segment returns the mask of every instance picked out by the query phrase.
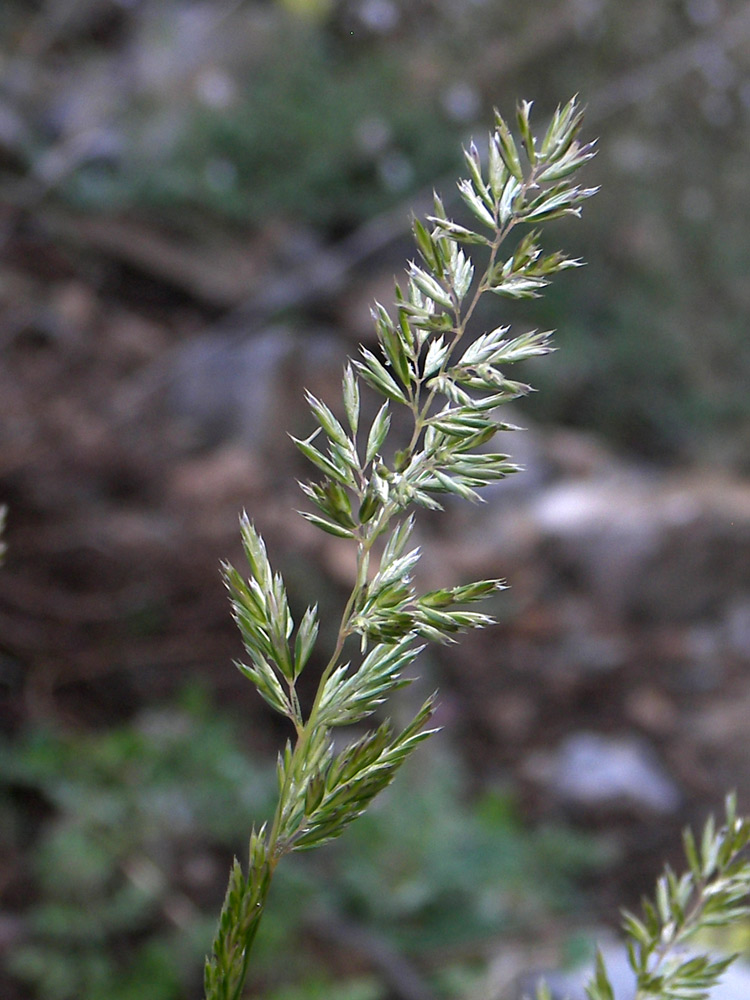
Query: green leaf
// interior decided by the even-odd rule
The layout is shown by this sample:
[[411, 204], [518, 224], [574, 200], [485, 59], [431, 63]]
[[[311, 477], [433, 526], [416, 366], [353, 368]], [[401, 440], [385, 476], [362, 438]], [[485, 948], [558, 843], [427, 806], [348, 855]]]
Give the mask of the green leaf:
[[339, 524], [309, 512], [299, 511], [300, 515], [325, 532], [339, 538], [356, 538], [355, 532]]
[[486, 206], [477, 193], [469, 180], [463, 179], [458, 182], [458, 188], [462, 198], [476, 218], [491, 229], [496, 229], [496, 222], [494, 216]]
[[440, 337], [430, 342], [426, 356], [423, 365], [422, 377], [426, 379], [431, 377], [441, 369], [450, 352], [451, 344], [446, 344], [443, 338]]
[[498, 216], [500, 223], [505, 224], [510, 220], [514, 213], [515, 202], [522, 190], [521, 184], [514, 176], [510, 176], [506, 182], [500, 197], [498, 208]]
[[482, 498], [474, 490], [470, 488], [458, 477], [453, 477], [449, 476], [437, 468], [433, 471], [433, 475], [439, 486], [432, 487], [442, 492], [452, 493], [473, 502], [482, 502]]
[[253, 576], [258, 582], [263, 590], [270, 590], [272, 586], [272, 573], [264, 542], [245, 512], [243, 512], [240, 519], [240, 526], [243, 548]]
[[427, 220], [434, 224], [437, 231], [442, 232], [458, 242], [473, 245], [489, 245], [490, 240], [486, 237], [454, 222], [446, 219], [441, 219], [431, 215]]
[[361, 352], [365, 362], [354, 362], [363, 379], [374, 389], [391, 400], [406, 404], [407, 398], [397, 384], [378, 359], [367, 348], [361, 348]]
[[343, 428], [330, 409], [322, 402], [315, 397], [310, 392], [306, 392], [306, 399], [309, 406], [322, 428], [331, 440], [343, 446], [349, 445], [349, 439]]
[[297, 439], [291, 433], [289, 437], [310, 462], [332, 479], [344, 485], [351, 486], [355, 485], [351, 470], [348, 465], [337, 466], [333, 461], [325, 456], [310, 443], [314, 436], [304, 440]]
[[493, 293], [514, 299], [537, 298], [541, 289], [550, 283], [542, 278], [519, 275], [514, 275], [489, 288]]
[[315, 644], [319, 629], [319, 624], [317, 610], [317, 605], [307, 608], [299, 625], [295, 641], [294, 668], [294, 678], [298, 676], [307, 663]]
[[387, 359], [404, 386], [410, 385], [413, 379], [409, 358], [411, 347], [412, 336], [405, 317], [398, 329], [385, 309], [380, 303], [376, 302], [375, 307], [371, 312], [376, 325], [377, 335]]
[[517, 119], [522, 139], [523, 146], [530, 164], [533, 168], [536, 164], [537, 158], [534, 139], [531, 132], [529, 118], [533, 102], [529, 102], [524, 100], [519, 103], [517, 107]]
[[523, 172], [515, 143], [506, 122], [495, 108], [495, 120], [496, 126], [495, 135], [497, 139], [499, 153], [508, 171], [518, 181], [523, 181]]
[[451, 265], [453, 280], [452, 288], [458, 303], [462, 302], [472, 283], [474, 272], [474, 267], [470, 259], [465, 256], [463, 251], [459, 251], [456, 256]]
[[360, 397], [358, 381], [355, 376], [350, 362], [348, 362], [344, 370], [343, 385], [343, 396], [345, 408], [349, 425], [353, 435], [356, 435], [358, 428], [360, 404]]
[[474, 142], [472, 141], [468, 150], [463, 150], [465, 160], [469, 169], [473, 186], [490, 211], [491, 213], [494, 208], [494, 201], [492, 195], [483, 178], [482, 174], [481, 163], [478, 150]]
[[365, 462], [369, 464], [379, 452], [387, 436], [390, 426], [390, 416], [388, 412], [389, 403], [387, 402], [382, 405], [377, 414], [370, 429], [367, 442]]
[[328, 726], [337, 726], [355, 723], [371, 714], [382, 703], [389, 692], [407, 683], [401, 676], [402, 671], [419, 655], [424, 646], [415, 646], [413, 636], [408, 635], [396, 643], [378, 643], [367, 655], [358, 669], [349, 675], [339, 670], [335, 671], [325, 684], [320, 700], [320, 717]]
[[269, 705], [282, 715], [293, 716], [291, 705], [269, 663], [260, 655], [256, 653], [253, 665], [249, 666], [239, 661], [235, 661], [235, 665], [240, 672], [254, 683], [259, 693]]
[[489, 162], [488, 170], [490, 187], [495, 199], [499, 199], [502, 193], [504, 187], [508, 179], [509, 174], [500, 152], [498, 136], [490, 135], [488, 146]]
[[586, 985], [586, 993], [590, 1000], [614, 1000], [614, 992], [608, 977], [606, 968], [601, 951], [597, 949], [594, 975], [592, 980]]
[[539, 183], [547, 183], [566, 178], [576, 171], [586, 162], [596, 156], [595, 141], [584, 145], [573, 142], [567, 152], [545, 169], [538, 174]]
[[432, 236], [426, 229], [420, 220], [415, 217], [413, 219], [412, 226], [418, 248], [423, 259], [428, 267], [437, 273], [438, 277], [442, 277], [442, 262]]
[[411, 261], [408, 274], [411, 283], [412, 281], [422, 293], [441, 305], [448, 309], [452, 308], [453, 304], [450, 296], [436, 279]]

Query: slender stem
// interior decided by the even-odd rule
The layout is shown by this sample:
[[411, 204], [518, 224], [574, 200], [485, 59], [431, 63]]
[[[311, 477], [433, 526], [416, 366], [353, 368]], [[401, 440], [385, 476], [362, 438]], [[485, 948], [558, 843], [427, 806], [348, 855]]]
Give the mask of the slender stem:
[[[673, 934], [666, 940], [659, 944], [653, 953], [655, 960], [649, 972], [655, 975], [673, 951], [688, 937], [697, 930], [702, 912], [705, 906], [705, 898], [704, 894], [709, 885], [709, 879], [703, 878], [695, 886], [693, 892], [693, 903], [685, 914], [679, 925], [675, 926]], [[640, 987], [635, 994], [634, 1000], [648, 1000], [649, 996], [654, 996], [651, 991], [644, 992]]]
[[338, 664], [346, 640], [350, 632], [349, 628], [353, 610], [359, 595], [366, 584], [366, 572], [369, 554], [374, 538], [360, 541], [357, 558], [357, 578], [342, 614], [334, 650], [320, 677], [314, 701], [307, 720], [298, 733], [290, 765], [286, 770], [284, 783], [281, 790], [268, 840], [271, 873], [287, 849], [278, 849], [283, 819], [293, 781], [298, 775], [299, 766], [306, 758], [309, 745], [318, 728], [319, 708], [326, 682]]

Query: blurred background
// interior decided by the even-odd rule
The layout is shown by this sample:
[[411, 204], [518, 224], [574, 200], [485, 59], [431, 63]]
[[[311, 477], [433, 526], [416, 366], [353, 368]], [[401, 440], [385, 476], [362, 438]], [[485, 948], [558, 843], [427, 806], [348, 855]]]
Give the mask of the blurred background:
[[550, 223], [544, 243], [589, 261], [531, 305], [488, 309], [481, 321], [557, 329], [558, 352], [522, 373], [539, 391], [507, 415], [528, 429], [506, 443], [527, 470], [493, 490], [483, 508], [455, 508], [423, 524], [425, 586], [502, 575], [512, 584], [492, 608], [499, 627], [425, 656], [407, 701], [440, 686], [442, 731], [378, 805], [337, 844], [281, 868], [258, 948], [250, 994], [273, 1000], [506, 1000], [520, 995], [534, 971], [584, 962], [591, 939], [616, 929], [618, 905], [635, 903], [667, 858], [679, 864], [679, 828], [702, 820], [732, 786], [750, 808], [750, 66], [750, 4], [733, 0], [214, 0], [2, 0], [0, 15], [0, 499], [8, 508], [6, 561], [0, 575], [0, 992], [4, 1000], [179, 1000], [200, 995], [201, 972], [234, 852], [244, 858], [249, 828], [272, 808], [274, 756], [288, 734], [231, 664], [242, 653], [217, 567], [226, 557], [241, 567], [237, 513], [245, 506], [263, 532], [297, 610], [314, 601], [335, 621], [351, 579], [346, 543], [320, 536], [298, 517], [295, 478], [306, 474], [285, 434], [308, 429], [302, 387], [335, 402], [345, 356], [373, 340], [369, 304], [392, 299], [392, 282], [410, 256], [409, 213], [427, 210], [435, 186], [453, 212], [461, 143], [487, 134], [494, 105], [511, 117], [518, 98], [534, 99], [537, 129], [575, 92], [588, 109], [584, 135], [601, 139], [583, 182], [603, 186], [579, 221]]

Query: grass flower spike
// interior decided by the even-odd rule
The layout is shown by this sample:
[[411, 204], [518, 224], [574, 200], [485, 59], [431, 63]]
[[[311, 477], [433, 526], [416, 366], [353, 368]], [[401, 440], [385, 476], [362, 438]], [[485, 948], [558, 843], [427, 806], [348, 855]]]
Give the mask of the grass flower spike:
[[[240, 1000], [250, 956], [276, 866], [286, 854], [318, 846], [337, 837], [391, 781], [402, 764], [431, 733], [432, 698], [427, 701], [401, 731], [386, 718], [343, 748], [331, 731], [373, 717], [408, 680], [407, 671], [427, 642], [452, 642], [460, 631], [491, 625], [493, 619], [471, 607], [503, 586], [499, 579], [485, 580], [419, 594], [412, 579], [421, 551], [412, 542], [416, 508], [439, 509], [446, 494], [480, 502], [482, 489], [518, 471], [511, 458], [488, 447], [497, 431], [511, 428], [496, 415], [501, 405], [527, 393], [530, 387], [507, 376], [511, 364], [551, 351], [549, 332], [513, 334], [503, 325], [470, 339], [466, 333], [480, 299], [487, 294], [514, 299], [537, 297], [556, 273], [581, 264], [559, 253], [542, 250], [539, 225], [560, 217], [577, 214], [596, 188], [578, 186], [570, 178], [595, 155], [593, 145], [578, 139], [583, 116], [574, 99], [556, 110], [541, 140], [532, 135], [527, 101], [517, 107], [518, 143], [499, 112], [483, 159], [473, 141], [464, 153], [468, 176], [457, 184], [471, 222], [452, 221], [436, 194], [432, 216], [412, 224], [419, 259], [409, 263], [404, 289], [396, 285], [393, 309], [376, 302], [372, 311], [379, 351], [362, 350], [344, 369], [342, 419], [323, 401], [307, 394], [316, 429], [306, 438], [293, 440], [318, 475], [301, 487], [312, 508], [302, 515], [323, 531], [350, 541], [356, 550], [356, 578], [308, 715], [303, 716], [295, 686], [317, 644], [318, 610], [312, 606], [294, 623], [282, 577], [272, 569], [263, 541], [248, 516], [242, 516], [241, 529], [249, 576], [228, 565], [224, 574], [248, 659], [238, 667], [271, 707], [289, 720], [293, 733], [278, 759], [278, 803], [272, 820], [251, 833], [247, 871], [234, 863], [216, 938], [205, 968], [205, 1000]], [[412, 432], [403, 442], [391, 442], [391, 412], [397, 406], [408, 412]], [[365, 387], [383, 399], [371, 421], [364, 419], [359, 397]]]

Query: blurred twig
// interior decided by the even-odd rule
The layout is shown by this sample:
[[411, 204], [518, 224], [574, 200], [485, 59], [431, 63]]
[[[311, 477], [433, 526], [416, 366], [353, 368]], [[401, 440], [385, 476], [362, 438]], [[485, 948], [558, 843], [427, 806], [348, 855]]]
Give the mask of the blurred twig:
[[373, 930], [365, 928], [349, 920], [344, 920], [330, 914], [323, 915], [317, 914], [309, 927], [310, 932], [319, 940], [340, 950], [353, 953], [363, 959], [372, 970], [376, 972], [394, 1000], [435, 1000], [435, 995], [412, 962], [392, 947], [384, 937]]
[[719, 24], [713, 32], [703, 34], [691, 41], [676, 47], [657, 60], [645, 64], [602, 87], [589, 101], [587, 116], [591, 122], [601, 121], [623, 109], [638, 104], [651, 98], [661, 89], [682, 79], [691, 72], [707, 64], [717, 52], [723, 55], [747, 42], [750, 37], [750, 4], [743, 4], [737, 12]]
[[[335, 295], [344, 285], [353, 271], [371, 257], [405, 235], [411, 212], [418, 215], [430, 207], [433, 188], [446, 191], [445, 201], [453, 199], [453, 173], [436, 180], [429, 186], [363, 225], [329, 249], [318, 253], [295, 272], [278, 279], [228, 313], [211, 328], [216, 333], [234, 333], [244, 337], [251, 336], [256, 329], [273, 321], [280, 312], [311, 305], [319, 299]], [[708, 34], [673, 49], [656, 61], [647, 63], [615, 80], [592, 97], [587, 112], [588, 121], [595, 125], [616, 113], [651, 97], [662, 87], [673, 84], [704, 64], [713, 52], [719, 49], [725, 52], [745, 43], [750, 36], [750, 4]], [[538, 50], [528, 47], [535, 32], [528, 32], [527, 44], [518, 46], [528, 59], [538, 55]], [[557, 34], [547, 31], [543, 37], [550, 44]], [[510, 68], [519, 69], [517, 55]]]

